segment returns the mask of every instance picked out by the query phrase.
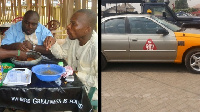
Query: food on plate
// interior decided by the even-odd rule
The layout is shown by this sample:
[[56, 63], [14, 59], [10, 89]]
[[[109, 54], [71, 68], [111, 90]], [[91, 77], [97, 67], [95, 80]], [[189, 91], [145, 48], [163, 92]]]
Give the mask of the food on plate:
[[[28, 57], [26, 61], [30, 61], [35, 60], [34, 58], [30, 57], [29, 58]], [[18, 59], [17, 59], [15, 60], [22, 61]]]
[[28, 60], [26, 61], [31, 61], [36, 59], [30, 57], [26, 59]]
[[12, 68], [12, 66], [3, 66], [3, 69], [8, 69]]

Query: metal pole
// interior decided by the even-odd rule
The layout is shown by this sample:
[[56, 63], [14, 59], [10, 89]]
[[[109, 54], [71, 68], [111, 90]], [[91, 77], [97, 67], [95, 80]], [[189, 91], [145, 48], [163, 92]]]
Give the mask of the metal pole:
[[116, 15], [117, 13], [117, 2], [116, 4]]

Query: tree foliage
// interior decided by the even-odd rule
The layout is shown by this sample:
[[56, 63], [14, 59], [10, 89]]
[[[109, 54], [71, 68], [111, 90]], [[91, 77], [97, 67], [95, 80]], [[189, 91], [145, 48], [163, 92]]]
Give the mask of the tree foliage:
[[185, 11], [183, 12], [189, 13], [194, 12], [199, 10], [195, 8], [188, 8], [186, 9], [173, 9], [174, 12]]
[[175, 8], [178, 9], [185, 9], [189, 8], [188, 5], [187, 0], [178, 0], [180, 1], [176, 1], [175, 4]]
[[156, 2], [164, 2], [164, 0], [159, 0]]

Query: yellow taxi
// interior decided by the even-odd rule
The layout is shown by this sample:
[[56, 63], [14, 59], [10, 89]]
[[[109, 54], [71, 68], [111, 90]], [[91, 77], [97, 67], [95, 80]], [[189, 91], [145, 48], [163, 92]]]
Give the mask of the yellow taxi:
[[[106, 66], [108, 62], [165, 62], [180, 63], [184, 62], [187, 68], [191, 72], [196, 73], [200, 73], [200, 35], [200, 30], [183, 29], [162, 19], [160, 19], [152, 15], [136, 14], [127, 14], [123, 15], [119, 15], [106, 17], [101, 19], [101, 63], [102, 71]], [[190, 32], [195, 32], [199, 33], [199, 34], [194, 34]]]

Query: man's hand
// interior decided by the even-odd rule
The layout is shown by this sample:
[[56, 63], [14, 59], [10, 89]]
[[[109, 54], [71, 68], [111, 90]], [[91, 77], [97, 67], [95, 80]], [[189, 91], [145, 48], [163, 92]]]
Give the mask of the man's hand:
[[46, 37], [45, 41], [43, 43], [44, 47], [45, 45], [46, 50], [48, 50], [52, 47], [51, 46], [55, 44], [56, 40], [56, 39], [50, 36]]
[[20, 51], [20, 56], [19, 56], [16, 58], [22, 61], [26, 61], [27, 60], [27, 56], [26, 52]]
[[33, 45], [27, 40], [26, 39], [23, 43], [24, 47], [25, 45], [27, 49], [28, 48], [30, 50], [34, 49], [33, 48]]
[[19, 50], [24, 51], [25, 52], [29, 50], [23, 43], [17, 43], [16, 45], [16, 49]]

